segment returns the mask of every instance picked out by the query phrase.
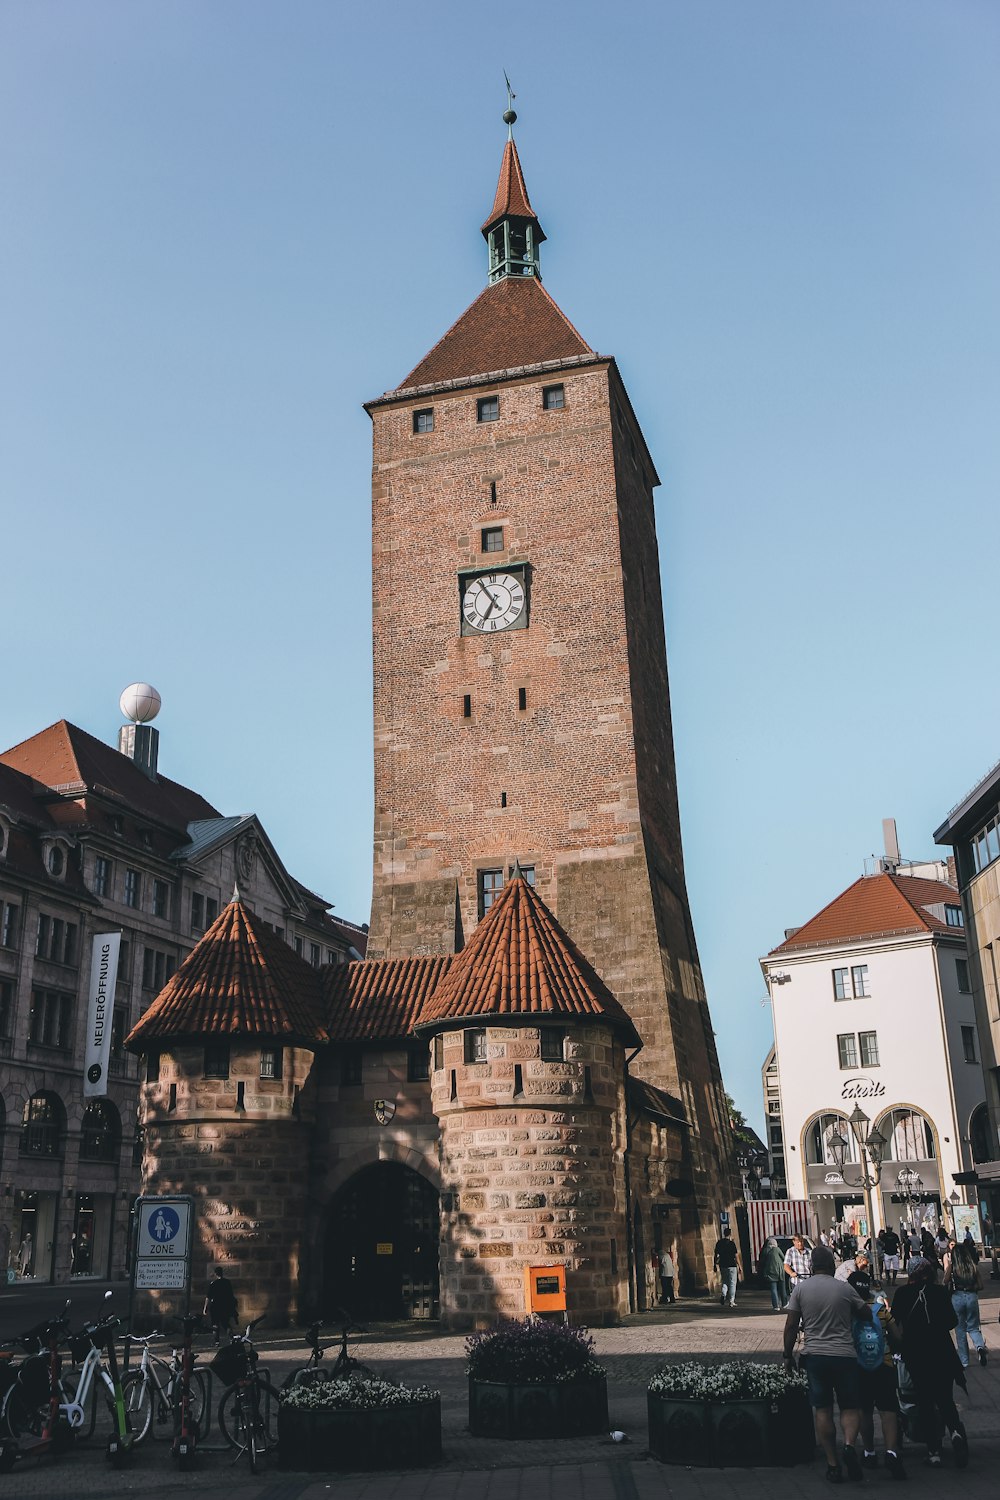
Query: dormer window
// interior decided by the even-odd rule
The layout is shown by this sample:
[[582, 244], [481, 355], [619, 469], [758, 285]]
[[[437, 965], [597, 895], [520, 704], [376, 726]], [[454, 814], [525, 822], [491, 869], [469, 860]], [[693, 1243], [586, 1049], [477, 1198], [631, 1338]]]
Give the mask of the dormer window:
[[946, 904], [944, 909], [945, 913], [945, 918], [947, 926], [960, 928], [964, 926], [964, 921], [963, 912], [961, 906]]

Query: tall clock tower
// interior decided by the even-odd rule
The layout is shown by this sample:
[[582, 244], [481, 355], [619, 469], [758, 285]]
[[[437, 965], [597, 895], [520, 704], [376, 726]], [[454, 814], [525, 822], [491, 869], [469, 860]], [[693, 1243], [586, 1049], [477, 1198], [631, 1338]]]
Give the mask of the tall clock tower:
[[633, 1020], [644, 1043], [630, 1071], [682, 1099], [690, 1126], [690, 1174], [701, 1207], [702, 1235], [731, 1196], [726, 1159], [729, 1125], [685, 888], [675, 777], [664, 631], [652, 494], [659, 480], [614, 359], [593, 350], [548, 294], [541, 275], [542, 230], [509, 132], [493, 207], [482, 228], [487, 246], [487, 287], [398, 387], [366, 405], [374, 429], [373, 524], [375, 787], [374, 888], [369, 958], [458, 952], [517, 862]]

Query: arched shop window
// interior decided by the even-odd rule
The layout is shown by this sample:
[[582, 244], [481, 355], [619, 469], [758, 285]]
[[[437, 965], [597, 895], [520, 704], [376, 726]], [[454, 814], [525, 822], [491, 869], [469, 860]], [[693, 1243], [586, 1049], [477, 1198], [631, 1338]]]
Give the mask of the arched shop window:
[[60, 1098], [52, 1093], [40, 1092], [27, 1101], [22, 1118], [22, 1127], [19, 1150], [22, 1155], [52, 1157], [61, 1155], [65, 1126], [65, 1112]]
[[815, 1117], [807, 1126], [805, 1134], [807, 1164], [836, 1167], [838, 1162], [830, 1144], [833, 1135], [841, 1135], [848, 1143], [846, 1160], [857, 1161], [856, 1143], [846, 1117], [840, 1114], [826, 1113]]
[[885, 1152], [885, 1159], [898, 1162], [931, 1160], [936, 1156], [933, 1131], [927, 1119], [917, 1111], [903, 1108], [891, 1110], [878, 1121], [878, 1126], [888, 1143]]
[[91, 1100], [85, 1107], [81, 1128], [80, 1160], [113, 1162], [117, 1160], [120, 1142], [120, 1120], [117, 1109], [109, 1100]]

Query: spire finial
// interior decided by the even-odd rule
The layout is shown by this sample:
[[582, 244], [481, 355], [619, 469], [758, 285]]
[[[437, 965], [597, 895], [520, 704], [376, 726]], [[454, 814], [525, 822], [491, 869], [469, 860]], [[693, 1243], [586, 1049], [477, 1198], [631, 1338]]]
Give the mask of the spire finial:
[[516, 121], [517, 115], [513, 107], [513, 102], [516, 97], [513, 91], [508, 76], [504, 70], [504, 75], [508, 99], [508, 105], [506, 110], [503, 115], [503, 121], [508, 125], [508, 139], [512, 140], [513, 136], [512, 131], [513, 125]]
[[233, 893], [231, 899], [231, 903], [242, 903], [243, 898], [239, 886], [238, 878], [234, 880]]

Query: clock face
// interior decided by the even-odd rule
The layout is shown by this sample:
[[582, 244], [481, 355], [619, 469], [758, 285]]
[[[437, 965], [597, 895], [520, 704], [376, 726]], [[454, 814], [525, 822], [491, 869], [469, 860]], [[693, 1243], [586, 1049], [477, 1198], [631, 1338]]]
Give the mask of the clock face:
[[525, 601], [523, 580], [509, 573], [496, 573], [478, 576], [466, 585], [462, 601], [463, 615], [468, 627], [477, 632], [486, 633], [508, 629], [523, 612]]

